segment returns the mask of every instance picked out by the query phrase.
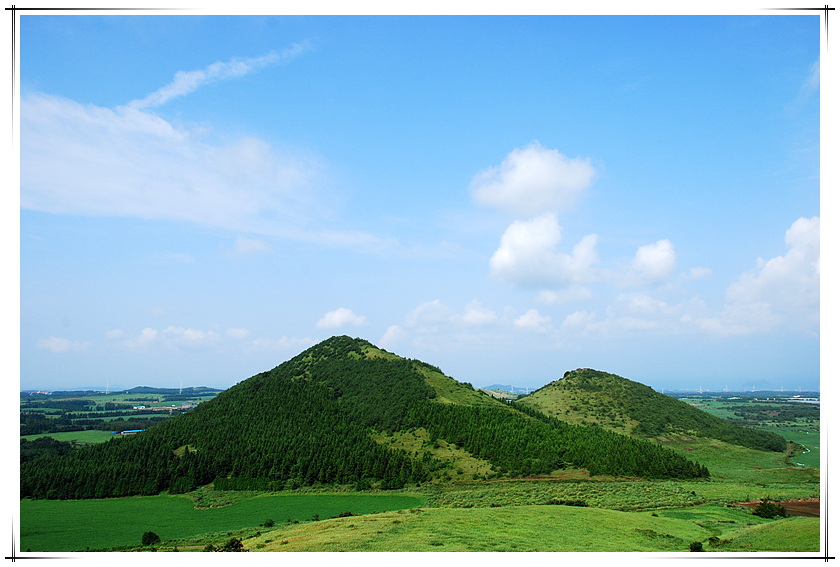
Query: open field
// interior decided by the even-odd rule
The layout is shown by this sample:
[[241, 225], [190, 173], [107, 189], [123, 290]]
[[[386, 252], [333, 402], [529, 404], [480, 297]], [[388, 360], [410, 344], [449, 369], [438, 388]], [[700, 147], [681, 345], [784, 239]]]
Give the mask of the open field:
[[349, 493], [345, 494], [229, 494], [232, 504], [198, 510], [190, 497], [181, 495], [69, 501], [21, 500], [21, 550], [44, 551], [79, 551], [139, 545], [143, 532], [154, 531], [165, 541], [189, 538], [212, 541], [212, 536], [205, 538], [201, 534], [245, 530], [252, 535], [269, 517], [279, 524], [289, 521], [308, 521], [315, 517], [328, 518], [347, 511], [362, 514], [422, 506], [425, 500], [424, 496], [409, 493], [391, 494]]
[[[208, 493], [209, 502], [232, 503], [218, 508], [197, 509], [194, 500], [186, 496], [164, 496], [78, 501], [21, 501], [21, 550], [74, 551], [116, 549], [138, 549], [142, 533], [151, 530], [161, 536], [160, 550], [200, 551], [209, 543], [219, 546], [233, 536], [241, 539], [249, 551], [614, 551], [687, 552], [690, 542], [701, 541], [707, 551], [819, 551], [819, 519], [802, 517], [768, 520], [750, 514], [746, 507], [713, 504], [639, 511], [543, 504], [512, 504], [563, 493], [562, 482], [522, 481], [488, 489], [500, 500], [487, 500], [487, 493], [451, 488], [430, 502], [433, 507], [423, 507], [426, 498], [418, 493], [373, 494], [355, 493], [322, 493], [256, 494]], [[614, 506], [628, 487], [627, 483], [590, 482], [608, 490]], [[639, 492], [654, 491], [653, 483], [639, 482]], [[677, 487], [664, 487], [663, 493], [684, 491]], [[269, 517], [275, 521], [274, 527], [261, 526]], [[348, 510], [357, 515], [341, 518], [335, 517]], [[73, 518], [86, 517], [84, 524]]]
[[59, 441], [68, 442], [72, 441], [82, 444], [98, 443], [107, 441], [115, 436], [110, 431], [94, 430], [87, 430], [81, 431], [59, 432], [22, 436], [21, 439], [25, 439], [29, 441], [44, 437], [50, 437]]
[[247, 540], [246, 548], [253, 551], [518, 551], [563, 552], [599, 551], [604, 552], [687, 552], [690, 542], [702, 542], [706, 551], [819, 551], [819, 520], [812, 518], [793, 518], [773, 521], [761, 520], [742, 511], [717, 507], [704, 511], [705, 516], [716, 515], [716, 519], [701, 522], [659, 514], [582, 508], [565, 506], [534, 505], [458, 510], [445, 508], [404, 510], [356, 518], [343, 518], [296, 526], [286, 526]]

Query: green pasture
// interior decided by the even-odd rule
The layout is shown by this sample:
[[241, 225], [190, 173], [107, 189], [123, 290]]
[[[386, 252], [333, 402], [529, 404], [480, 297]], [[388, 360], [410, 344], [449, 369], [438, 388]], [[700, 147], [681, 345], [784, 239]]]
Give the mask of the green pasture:
[[322, 520], [346, 511], [362, 514], [422, 506], [425, 500], [422, 495], [409, 493], [389, 494], [341, 493], [281, 494], [274, 493], [242, 497], [234, 496], [234, 503], [226, 506], [197, 510], [192, 499], [185, 495], [167, 495], [94, 500], [71, 500], [65, 501], [21, 500], [20, 549], [36, 551], [79, 551], [139, 545], [143, 532], [154, 531], [164, 541], [191, 538], [204, 534], [256, 528], [271, 517], [278, 525], [291, 520], [305, 521], [313, 519], [317, 514]]
[[56, 440], [66, 442], [71, 441], [75, 441], [81, 444], [88, 444], [104, 442], [114, 437], [110, 431], [90, 430], [84, 431], [60, 432], [23, 436], [20, 438], [31, 441], [43, 437], [51, 437]]
[[783, 520], [762, 520], [741, 510], [710, 509], [695, 517], [674, 517], [646, 512], [632, 512], [563, 506], [534, 505], [471, 509], [431, 508], [404, 510], [361, 517], [341, 518], [303, 525], [283, 526], [243, 541], [250, 551], [324, 552], [329, 551], [409, 551], [480, 552], [493, 551], [582, 552], [688, 552], [689, 543], [702, 542], [707, 551], [717, 550], [709, 541], [728, 551], [819, 551], [819, 521], [815, 518], [794, 518]]

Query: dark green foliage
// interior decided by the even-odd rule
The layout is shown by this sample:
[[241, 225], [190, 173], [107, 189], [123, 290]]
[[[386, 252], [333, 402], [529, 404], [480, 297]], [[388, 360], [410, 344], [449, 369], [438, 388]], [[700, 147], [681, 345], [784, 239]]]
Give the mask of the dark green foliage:
[[709, 478], [710, 474], [707, 467], [689, 460], [672, 450], [648, 441], [624, 436], [593, 425], [572, 425], [551, 417], [517, 403], [513, 403], [512, 407], [550, 426], [562, 440], [562, 460], [569, 467], [587, 469], [592, 475], [637, 476], [651, 478]]
[[153, 545], [157, 543], [160, 543], [161, 539], [156, 533], [151, 531], [147, 531], [142, 535], [141, 542], [143, 546], [148, 546]]
[[702, 543], [696, 541], [689, 544], [689, 551], [692, 552], [703, 552], [703, 550]]
[[270, 518], [261, 524], [261, 526], [266, 527], [271, 527], [275, 525], [275, 523], [273, 519]]
[[220, 551], [225, 552], [240, 552], [244, 551], [244, 547], [240, 539], [233, 537], [229, 541], [224, 544], [220, 550]]
[[56, 457], [65, 455], [72, 451], [76, 446], [73, 442], [67, 442], [55, 440], [51, 437], [43, 437], [30, 441], [23, 439], [20, 440], [20, 462], [22, 463], [45, 457]]
[[584, 507], [588, 507], [588, 505], [585, 501], [581, 500], [565, 500], [554, 498], [545, 503], [548, 505], [560, 505], [569, 506]]
[[773, 518], [778, 516], [783, 518], [789, 516], [789, 514], [784, 506], [776, 504], [764, 498], [756, 507], [753, 512], [753, 514], [763, 518]]
[[632, 439], [595, 427], [573, 426], [524, 408], [519, 411], [503, 403], [478, 406], [439, 403], [418, 367], [437, 370], [416, 361], [390, 357], [367, 357], [370, 342], [336, 336], [309, 349], [272, 370], [243, 381], [187, 413], [169, 419], [136, 435], [86, 447], [61, 456], [21, 464], [21, 497], [72, 499], [187, 492], [212, 481], [218, 490], [280, 490], [318, 484], [336, 484], [393, 489], [429, 480], [431, 462], [376, 443], [368, 434], [373, 430], [391, 432], [424, 427], [432, 440], [441, 439], [459, 446], [511, 475], [541, 475], [566, 466], [588, 469], [593, 475], [615, 475], [666, 478], [708, 477], [707, 470], [670, 450], [643, 440]]

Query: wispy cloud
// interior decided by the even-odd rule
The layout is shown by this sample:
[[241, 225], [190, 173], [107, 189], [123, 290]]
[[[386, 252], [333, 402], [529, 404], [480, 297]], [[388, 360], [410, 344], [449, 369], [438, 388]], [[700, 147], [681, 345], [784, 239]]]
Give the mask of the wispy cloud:
[[29, 93], [21, 99], [21, 208], [55, 214], [122, 217], [184, 221], [233, 231], [272, 236], [328, 246], [370, 251], [393, 247], [396, 242], [358, 231], [327, 230], [316, 227], [330, 213], [322, 194], [324, 166], [318, 158], [290, 151], [280, 152], [261, 139], [247, 136], [222, 145], [207, 143], [200, 134], [176, 126], [152, 112], [131, 107], [105, 108], [39, 93]]
[[74, 351], [80, 351], [84, 350], [89, 346], [88, 342], [73, 341], [68, 339], [57, 337], [51, 337], [39, 340], [38, 344], [39, 348], [55, 353], [64, 353]]
[[190, 71], [178, 71], [172, 82], [160, 88], [142, 99], [131, 101], [128, 106], [139, 109], [159, 107], [173, 98], [189, 94], [205, 84], [238, 78], [268, 66], [287, 62], [300, 56], [311, 48], [310, 42], [304, 41], [293, 45], [281, 51], [272, 51], [265, 55], [251, 58], [233, 58], [226, 62], [216, 62], [203, 69]]

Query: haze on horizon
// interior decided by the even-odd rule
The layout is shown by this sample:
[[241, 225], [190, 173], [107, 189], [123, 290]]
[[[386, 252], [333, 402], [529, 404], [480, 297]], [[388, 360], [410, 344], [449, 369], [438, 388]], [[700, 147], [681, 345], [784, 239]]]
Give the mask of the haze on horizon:
[[537, 388], [576, 368], [589, 367], [664, 389], [817, 391], [820, 387], [820, 25], [819, 15], [510, 17], [118, 16], [26, 14], [20, 18], [20, 389], [228, 386], [276, 366], [333, 334], [360, 337], [401, 356], [434, 364], [458, 381]]

